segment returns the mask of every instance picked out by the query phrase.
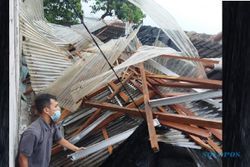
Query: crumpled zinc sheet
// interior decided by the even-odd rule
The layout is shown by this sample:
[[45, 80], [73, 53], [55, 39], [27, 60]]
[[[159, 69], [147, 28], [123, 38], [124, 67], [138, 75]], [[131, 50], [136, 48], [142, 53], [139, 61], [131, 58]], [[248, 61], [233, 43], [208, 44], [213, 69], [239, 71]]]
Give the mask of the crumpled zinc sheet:
[[[77, 110], [79, 106], [73, 99], [70, 94], [72, 86], [77, 83], [81, 81], [87, 80], [96, 76], [110, 69], [110, 68], [106, 61], [100, 53], [97, 47], [86, 49], [92, 53], [87, 52], [82, 55], [84, 55], [83, 59], [78, 60], [73, 66], [66, 70], [64, 74], [48, 87], [46, 91], [47, 92], [57, 96], [60, 106], [65, 108], [73, 112]], [[131, 41], [136, 35], [140, 28], [135, 29], [127, 38], [123, 37], [116, 40], [112, 40], [100, 46], [102, 50], [105, 54], [110, 63], [113, 64], [119, 57], [123, 51], [124, 51]], [[90, 87], [95, 87], [93, 86], [98, 83], [93, 83]]]
[[[27, 62], [28, 67], [31, 78], [31, 83], [33, 90], [37, 93], [44, 91], [48, 85], [54, 82], [67, 68], [71, 67], [75, 60], [68, 59], [68, 56], [72, 54], [67, 51], [69, 44], [75, 44], [76, 50], [81, 50], [92, 46], [93, 42], [90, 37], [86, 30], [80, 31], [81, 26], [74, 26], [74, 28], [69, 27], [65, 26], [48, 23], [44, 17], [43, 4], [43, 0], [25, 0], [24, 2], [20, 2], [20, 34], [25, 38], [22, 42], [23, 55], [24, 55]], [[86, 19], [85, 22], [88, 26], [91, 22], [91, 32], [97, 29], [107, 25], [103, 21]], [[103, 43], [98, 41], [99, 45]], [[79, 27], [78, 29], [75, 27]]]
[[[166, 34], [174, 43], [181, 51], [181, 52], [185, 54], [185, 56], [192, 57], [199, 57], [198, 53], [196, 49], [185, 33], [182, 29], [178, 24], [174, 18], [169, 12], [153, 0], [129, 0], [129, 1], [144, 11]], [[206, 75], [203, 67], [201, 63], [194, 62], [195, 65], [199, 67], [198, 69], [200, 74], [198, 75], [201, 77], [206, 78]]]
[[[143, 46], [138, 49], [136, 53], [135, 53], [129, 58], [124, 62], [114, 68], [114, 69], [118, 75], [128, 67], [145, 61], [159, 56], [163, 54], [171, 54], [180, 55], [180, 53], [171, 48], [167, 47], [163, 48], [150, 46]], [[103, 73], [90, 79], [81, 81], [73, 86], [71, 90], [71, 93], [73, 98], [75, 102], [79, 100], [86, 95], [90, 93], [96, 89], [102, 86], [103, 86], [112, 80], [115, 79], [115, 75], [112, 70]]]

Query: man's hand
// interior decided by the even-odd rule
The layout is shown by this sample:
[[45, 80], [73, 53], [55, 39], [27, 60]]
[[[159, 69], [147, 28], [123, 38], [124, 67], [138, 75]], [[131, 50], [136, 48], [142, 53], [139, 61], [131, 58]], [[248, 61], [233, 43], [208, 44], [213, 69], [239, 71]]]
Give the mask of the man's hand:
[[62, 139], [58, 141], [58, 144], [62, 145], [63, 147], [67, 147], [66, 148], [76, 152], [77, 151], [79, 151], [87, 148], [82, 147], [78, 147], [66, 140], [67, 139], [62, 138]]
[[80, 151], [86, 149], [85, 147], [77, 147], [75, 151], [75, 152]]

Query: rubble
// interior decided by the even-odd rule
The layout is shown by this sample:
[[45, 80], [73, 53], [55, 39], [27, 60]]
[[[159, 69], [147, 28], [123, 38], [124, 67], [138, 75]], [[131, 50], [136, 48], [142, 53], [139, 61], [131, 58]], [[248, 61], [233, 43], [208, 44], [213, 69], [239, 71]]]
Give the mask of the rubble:
[[[129, 0], [155, 19], [161, 28], [151, 30], [147, 27], [137, 27], [133, 29], [123, 29], [124, 25], [119, 21], [106, 22], [102, 20], [85, 20], [91, 32], [95, 34], [94, 38], [97, 42], [99, 50], [86, 30], [81, 24], [70, 27], [48, 23], [44, 18], [43, 13], [42, 0], [27, 0], [21, 4], [20, 28], [23, 39], [22, 43], [23, 57], [27, 63], [31, 86], [24, 94], [47, 92], [57, 96], [61, 108], [63, 108], [62, 116], [58, 123], [60, 125], [65, 138], [77, 145], [88, 148], [76, 153], [72, 153], [55, 144], [52, 151], [53, 155], [51, 166], [100, 166], [110, 154], [114, 157], [112, 151], [120, 148], [120, 144], [129, 137], [142, 122], [146, 124], [149, 142], [144, 141], [147, 146], [155, 152], [163, 152], [162, 149], [180, 147], [189, 156], [188, 162], [198, 164], [206, 158], [197, 157], [197, 149], [218, 152], [222, 152], [222, 135], [221, 92], [222, 84], [220, 80], [207, 79], [203, 64], [217, 64], [219, 61], [206, 60], [199, 57], [198, 52], [186, 34], [178, 25], [170, 14], [161, 8], [157, 9], [149, 9], [154, 1], [148, 0], [141, 4], [136, 0]], [[117, 28], [120, 32], [111, 40], [105, 35], [105, 31], [112, 31]], [[143, 35], [152, 31], [158, 36]], [[112, 68], [108, 64], [100, 50], [105, 55]], [[127, 35], [118, 36], [124, 32], [131, 32]], [[192, 161], [190, 157], [197, 160]], [[215, 158], [216, 162], [221, 160]], [[159, 123], [155, 126], [155, 122]]]

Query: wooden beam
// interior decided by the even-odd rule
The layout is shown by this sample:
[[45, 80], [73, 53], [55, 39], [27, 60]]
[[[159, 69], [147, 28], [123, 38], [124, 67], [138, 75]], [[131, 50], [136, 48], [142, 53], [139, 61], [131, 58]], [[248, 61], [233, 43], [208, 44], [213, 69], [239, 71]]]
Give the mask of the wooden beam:
[[221, 141], [222, 141], [222, 130], [210, 128], [207, 128], [215, 137]]
[[193, 139], [194, 142], [199, 145], [203, 148], [209, 151], [214, 151], [214, 150], [211, 146], [206, 143], [201, 139], [198, 137], [193, 135], [189, 135], [191, 139]]
[[151, 108], [149, 104], [149, 93], [147, 85], [146, 77], [144, 69], [144, 66], [142, 62], [140, 65], [140, 71], [142, 79], [142, 83], [144, 99], [144, 104], [145, 108], [146, 118], [148, 129], [149, 135], [151, 146], [151, 147], [155, 153], [156, 152], [159, 151], [159, 147], [157, 137], [155, 128], [153, 122], [153, 116]]
[[207, 141], [210, 146], [218, 153], [222, 153], [222, 148], [217, 145], [214, 141], [209, 138], [208, 139]]
[[175, 129], [179, 130], [188, 134], [190, 134], [200, 137], [204, 138], [208, 138], [211, 135], [209, 131], [204, 129], [198, 128], [200, 127], [195, 127], [188, 125], [176, 123], [171, 122], [167, 121], [160, 121], [161, 125], [167, 126]]
[[159, 112], [155, 112], [154, 115], [160, 119], [163, 120], [173, 122], [187, 124], [191, 124], [203, 127], [209, 127], [217, 129], [221, 129], [222, 127], [222, 123], [221, 121], [217, 121], [212, 119], [206, 119], [194, 116], [186, 116], [174, 114], [164, 113]]
[[155, 75], [147, 75], [147, 77], [152, 78], [162, 79], [176, 81], [183, 81], [193, 83], [208, 85], [214, 85], [220, 87], [222, 87], [222, 81], [217, 80], [203, 79], [198, 78], [184, 77], [166, 76], [168, 75], [159, 75], [153, 74]]
[[131, 78], [134, 74], [133, 72], [131, 73], [121, 82], [123, 83], [121, 84], [115, 88], [113, 93], [108, 96], [108, 98], [109, 100], [113, 98], [121, 89], [122, 88], [122, 84], [124, 85], [127, 81], [128, 83], [129, 78], [130, 80]]
[[190, 83], [174, 82], [165, 82], [167, 81], [160, 83], [153, 83], [154, 85], [159, 86], [169, 87], [180, 88], [194, 88], [209, 89], [221, 89], [221, 86], [213, 85], [198, 84], [196, 83]]
[[[177, 112], [180, 111], [184, 112], [186, 115], [191, 116], [195, 116], [195, 114], [183, 106], [184, 105], [178, 104], [174, 104], [176, 105], [171, 105], [171, 107], [175, 109]], [[208, 128], [207, 128], [215, 137], [221, 141], [222, 141], [222, 131], [218, 129]]]
[[[216, 149], [219, 150], [218, 146], [215, 145], [215, 143], [210, 141], [210, 145], [206, 143], [198, 137], [193, 135], [189, 134], [189, 137], [194, 140], [195, 143], [199, 145], [203, 148], [207, 149], [209, 151], [213, 151]], [[183, 115], [194, 116], [194, 113], [192, 112], [188, 109], [183, 106], [184, 105], [178, 104], [174, 104], [176, 105], [170, 105], [170, 107], [174, 109], [177, 113]], [[221, 130], [217, 129], [209, 128], [205, 128], [207, 129], [214, 135], [219, 139], [222, 141], [222, 135]], [[164, 97], [164, 95], [160, 92], [159, 92], [157, 88], [155, 88], [154, 92], [158, 94], [159, 96]], [[199, 127], [194, 125], [193, 125], [189, 125], [193, 127]], [[209, 146], [212, 144], [213, 144], [213, 147]], [[208, 136], [207, 140], [209, 138]], [[179, 130], [181, 130], [180, 128]], [[158, 91], [155, 91], [156, 90]], [[215, 149], [214, 148], [215, 146]]]
[[[124, 115], [126, 113], [117, 112], [119, 113], [115, 113], [110, 116], [106, 119], [93, 130], [93, 132], [97, 132], [100, 128], [107, 126], [108, 124], [116, 119], [117, 119]], [[142, 96], [138, 98], [135, 101], [135, 103], [132, 102], [125, 107], [129, 108], [134, 108], [137, 106], [135, 105], [140, 106], [144, 101], [144, 97]], [[154, 95], [154, 94], [151, 90], [149, 93], [149, 97], [155, 96]], [[142, 115], [138, 115], [138, 117], [140, 116]]]
[[[222, 128], [222, 122], [220, 121], [209, 119], [200, 118], [195, 116], [185, 116], [181, 115], [173, 114], [159, 112], [155, 112], [154, 111], [153, 116], [158, 118], [158, 119], [172, 122], [179, 123], [187, 124], [191, 124], [199, 126], [211, 128], [220, 129]], [[83, 104], [86, 106], [100, 108], [112, 111], [116, 111], [132, 115], [132, 116], [141, 117], [141, 113], [144, 117], [145, 115], [145, 111], [132, 108], [120, 107], [120, 106], [108, 103], [103, 103], [86, 101]]]
[[[114, 95], [110, 94], [113, 96], [112, 99], [118, 92], [119, 92], [119, 95], [123, 100], [124, 102], [128, 102], [129, 98], [124, 92], [121, 92], [118, 91], [122, 88], [120, 86], [122, 85], [117, 86], [114, 82], [110, 82], [109, 85], [114, 91], [113, 93], [116, 92]], [[107, 97], [110, 101], [111, 97], [110, 97], [109, 96]]]
[[[108, 133], [106, 128], [102, 128], [102, 133], [104, 137], [105, 140], [109, 138]], [[112, 154], [113, 149], [111, 144], [109, 147], [108, 145], [108, 150], [109, 154]]]

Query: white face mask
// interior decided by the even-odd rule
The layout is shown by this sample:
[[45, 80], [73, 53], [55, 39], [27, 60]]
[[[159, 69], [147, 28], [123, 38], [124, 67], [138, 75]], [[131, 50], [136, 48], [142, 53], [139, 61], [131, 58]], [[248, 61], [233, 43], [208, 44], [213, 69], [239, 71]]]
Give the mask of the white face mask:
[[59, 110], [58, 110], [51, 116], [50, 116], [53, 121], [55, 122], [59, 120], [61, 115], [61, 111]]

